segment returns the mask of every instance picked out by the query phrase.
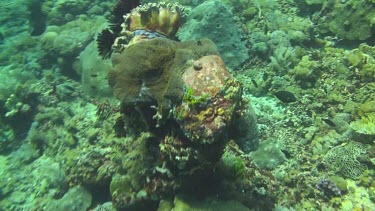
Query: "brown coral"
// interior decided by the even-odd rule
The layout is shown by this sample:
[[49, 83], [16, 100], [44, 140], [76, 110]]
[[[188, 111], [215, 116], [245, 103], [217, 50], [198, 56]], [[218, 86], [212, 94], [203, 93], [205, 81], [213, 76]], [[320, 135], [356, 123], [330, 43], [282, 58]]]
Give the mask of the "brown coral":
[[162, 118], [169, 112], [173, 104], [178, 104], [181, 100], [184, 93], [184, 85], [181, 77], [186, 68], [188, 63], [196, 58], [206, 55], [219, 55], [215, 46], [210, 40], [202, 40], [198, 43], [194, 41], [186, 42], [181, 43], [162, 38], [156, 38], [149, 40], [145, 40], [129, 47], [119, 54], [114, 55], [112, 59], [114, 68], [109, 73], [108, 77], [109, 83], [113, 88], [116, 97], [121, 100], [123, 107], [131, 108], [135, 105], [148, 107], [153, 106], [157, 107], [157, 114]]

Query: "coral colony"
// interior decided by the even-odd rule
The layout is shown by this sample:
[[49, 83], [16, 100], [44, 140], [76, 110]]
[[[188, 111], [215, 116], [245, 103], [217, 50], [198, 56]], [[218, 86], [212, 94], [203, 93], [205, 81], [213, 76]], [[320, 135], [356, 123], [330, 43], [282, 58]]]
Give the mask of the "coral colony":
[[[162, 3], [158, 4], [150, 3], [135, 8], [128, 14], [124, 15], [123, 31], [114, 40], [110, 49], [117, 53], [112, 56], [113, 69], [109, 71], [108, 80], [114, 91], [115, 96], [120, 100], [125, 122], [130, 133], [141, 134], [147, 132], [154, 138], [144, 141], [158, 143], [161, 150], [155, 154], [155, 168], [160, 163], [165, 171], [169, 172], [168, 177], [160, 176], [160, 172], [151, 173], [148, 178], [155, 181], [142, 184], [146, 190], [147, 195], [140, 198], [129, 196], [129, 192], [124, 192], [125, 188], [122, 184], [131, 178], [120, 178], [112, 188], [111, 192], [117, 208], [124, 208], [159, 192], [160, 196], [167, 193], [183, 185], [171, 177], [186, 177], [186, 181], [193, 179], [186, 175], [211, 174], [215, 163], [220, 159], [224, 146], [231, 135], [227, 131], [234, 126], [236, 121], [244, 110], [242, 99], [242, 84], [230, 76], [214, 44], [208, 38], [195, 41], [178, 42], [171, 40], [175, 35], [185, 15], [182, 5]], [[106, 45], [102, 41], [108, 30], [106, 28], [99, 37], [98, 45]], [[103, 50], [100, 54], [105, 58], [108, 54]], [[100, 50], [107, 47], [99, 47]]]

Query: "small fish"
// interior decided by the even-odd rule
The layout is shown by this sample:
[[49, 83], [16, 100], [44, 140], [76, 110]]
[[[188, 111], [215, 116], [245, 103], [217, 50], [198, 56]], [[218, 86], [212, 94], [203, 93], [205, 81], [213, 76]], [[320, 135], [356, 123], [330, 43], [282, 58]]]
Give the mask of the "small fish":
[[268, 74], [265, 72], [263, 75], [263, 79], [265, 82], [268, 78]]
[[288, 91], [277, 91], [275, 94], [276, 97], [284, 103], [289, 103], [297, 101], [297, 99], [294, 94]]
[[93, 77], [98, 77], [98, 73], [91, 73], [90, 76]]
[[2, 31], [0, 31], [0, 44], [2, 44], [4, 42], [5, 38], [5, 37]]
[[312, 27], [307, 31], [309, 36], [310, 41], [314, 41], [315, 39], [315, 34], [317, 33], [314, 32], [314, 28]]
[[252, 82], [257, 89], [258, 87], [258, 86], [257, 82], [253, 79], [251, 79]]
[[322, 119], [325, 123], [332, 127], [336, 127], [336, 125], [332, 120], [324, 118], [325, 119]]

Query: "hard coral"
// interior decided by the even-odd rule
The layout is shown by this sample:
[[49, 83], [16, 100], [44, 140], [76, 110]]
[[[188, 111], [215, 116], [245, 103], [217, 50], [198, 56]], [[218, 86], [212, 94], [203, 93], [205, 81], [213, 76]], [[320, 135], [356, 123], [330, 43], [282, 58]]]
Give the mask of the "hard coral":
[[334, 33], [337, 37], [350, 40], [364, 40], [372, 36], [373, 36], [374, 24], [374, 13], [375, 4], [369, 2], [364, 0], [359, 0], [357, 1], [325, 1], [323, 4], [322, 14], [329, 14], [328, 16], [324, 15], [321, 15], [318, 25], [318, 30], [321, 32], [328, 30]]
[[364, 164], [360, 163], [357, 159], [361, 154], [366, 152], [364, 145], [356, 142], [350, 142], [346, 145], [342, 146], [337, 146], [331, 149], [324, 157], [323, 162], [328, 166], [335, 172], [339, 173], [343, 176], [350, 178], [356, 178], [361, 175], [366, 168], [367, 168]]
[[256, 151], [250, 152], [250, 156], [257, 167], [264, 169], [272, 170], [287, 160], [287, 159], [285, 155], [282, 150], [286, 147], [285, 146], [276, 140], [272, 138], [270, 138], [266, 140], [262, 142], [261, 142], [259, 147]]
[[[350, 126], [355, 132], [360, 134], [363, 135], [375, 136], [375, 115], [371, 115], [367, 116], [363, 115], [360, 120], [357, 120], [351, 123]], [[372, 140], [369, 140], [369, 142], [372, 142]]]
[[228, 67], [235, 68], [249, 58], [246, 47], [244, 42], [241, 41], [241, 30], [238, 29], [236, 23], [233, 18], [233, 14], [229, 8], [220, 0], [215, 0], [213, 1], [204, 1], [203, 3], [191, 10], [187, 18], [187, 21], [178, 33], [178, 37], [180, 41], [195, 40], [203, 38], [209, 38], [216, 44], [222, 58]]
[[[221, 157], [223, 150], [231, 135], [229, 131], [234, 127], [235, 120], [240, 117], [245, 106], [242, 97], [242, 83], [231, 77], [214, 43], [206, 38], [195, 41], [176, 42], [169, 39], [176, 33], [181, 16], [182, 9], [174, 4], [149, 4], [144, 7], [139, 7], [133, 10], [125, 19], [124, 34], [116, 39], [114, 47], [119, 47], [117, 53], [112, 56], [113, 67], [108, 74], [108, 82], [114, 90], [114, 94], [121, 102], [121, 111], [124, 116], [123, 120], [126, 133], [140, 138], [134, 142], [134, 146], [143, 146], [141, 152], [136, 152], [137, 147], [131, 152], [127, 154], [123, 167], [125, 174], [114, 177], [111, 183], [111, 193], [115, 207], [121, 209], [148, 201], [158, 199], [164, 194], [168, 194], [173, 190], [181, 187], [188, 181], [194, 181], [204, 175], [211, 174], [216, 163]], [[149, 134], [148, 138], [142, 139], [143, 134]], [[150, 160], [150, 155], [154, 155]]]

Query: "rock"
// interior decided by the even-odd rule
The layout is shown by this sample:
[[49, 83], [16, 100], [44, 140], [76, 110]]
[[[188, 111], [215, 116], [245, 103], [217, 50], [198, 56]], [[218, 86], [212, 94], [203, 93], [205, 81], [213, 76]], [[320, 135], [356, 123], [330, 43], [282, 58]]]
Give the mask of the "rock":
[[51, 201], [51, 202], [47, 204], [46, 209], [46, 210], [65, 211], [65, 210], [78, 211], [87, 210], [90, 206], [92, 201], [92, 197], [90, 193], [87, 190], [80, 186], [76, 186], [71, 189], [60, 199]]
[[[358, 1], [348, 1], [344, 2], [340, 1], [336, 1], [332, 2], [328, 1], [324, 2], [323, 7], [321, 13], [322, 13], [321, 17], [318, 21], [318, 32], [321, 33], [332, 32], [339, 38], [350, 40], [364, 40], [373, 37], [373, 33], [375, 21], [375, 11], [374, 13], [375, 3], [369, 3], [364, 0], [360, 0]], [[324, 15], [328, 13], [330, 15]]]
[[233, 19], [233, 15], [229, 9], [225, 5], [225, 4], [218, 0], [209, 1], [202, 4], [193, 9], [188, 16], [187, 23], [179, 30], [178, 37], [181, 41], [194, 40], [198, 40], [205, 37], [211, 39], [217, 46], [221, 56], [227, 66], [234, 69], [249, 58], [245, 43], [241, 41], [241, 34]]

